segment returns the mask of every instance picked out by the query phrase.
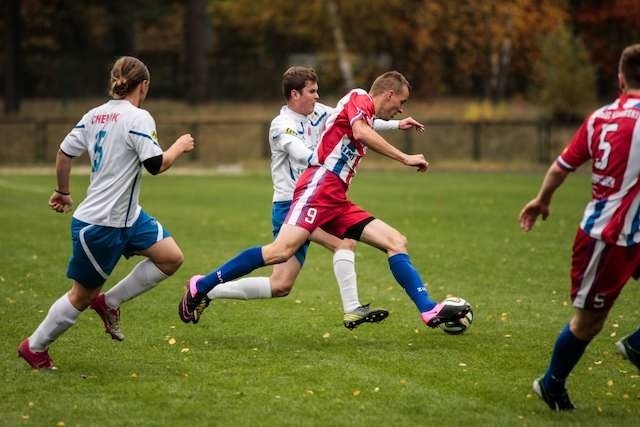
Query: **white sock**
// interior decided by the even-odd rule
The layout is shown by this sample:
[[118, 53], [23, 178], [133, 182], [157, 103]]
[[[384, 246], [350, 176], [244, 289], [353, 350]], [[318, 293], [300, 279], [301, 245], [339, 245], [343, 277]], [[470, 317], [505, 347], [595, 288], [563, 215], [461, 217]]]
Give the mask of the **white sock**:
[[76, 309], [70, 302], [67, 293], [54, 302], [45, 318], [29, 338], [28, 337], [30, 350], [39, 352], [46, 350], [51, 343], [61, 335], [75, 323], [77, 318], [82, 312]]
[[355, 254], [352, 250], [340, 249], [334, 253], [333, 260], [333, 267], [335, 276], [338, 284], [343, 305], [343, 309], [345, 313], [350, 312], [361, 306], [358, 296], [357, 283], [357, 278], [355, 270]]
[[253, 299], [263, 299], [272, 297], [270, 282], [269, 277], [248, 277], [220, 284], [215, 286], [207, 295], [211, 299], [221, 298], [224, 299], [240, 299], [244, 300]]
[[130, 273], [107, 292], [105, 294], [105, 303], [112, 308], [118, 308], [123, 303], [149, 290], [154, 287], [160, 282], [169, 277], [159, 269], [151, 260], [147, 258], [135, 266]]

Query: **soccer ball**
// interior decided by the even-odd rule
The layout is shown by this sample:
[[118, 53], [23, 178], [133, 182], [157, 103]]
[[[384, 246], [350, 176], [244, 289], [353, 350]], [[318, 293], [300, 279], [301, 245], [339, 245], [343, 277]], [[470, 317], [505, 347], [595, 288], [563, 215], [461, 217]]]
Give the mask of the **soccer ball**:
[[[442, 330], [447, 334], [452, 335], [458, 335], [464, 333], [471, 325], [473, 321], [473, 311], [470, 309], [468, 313], [463, 317], [455, 321], [445, 322], [439, 325]], [[451, 305], [459, 305], [461, 308], [465, 305], [470, 305], [467, 301], [462, 298], [456, 297], [448, 297], [442, 302]]]

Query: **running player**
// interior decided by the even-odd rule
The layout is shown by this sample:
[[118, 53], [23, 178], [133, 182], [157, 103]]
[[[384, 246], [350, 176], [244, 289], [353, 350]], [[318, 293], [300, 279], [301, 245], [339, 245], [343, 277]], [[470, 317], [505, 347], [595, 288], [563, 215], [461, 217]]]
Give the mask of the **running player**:
[[[90, 305], [102, 318], [106, 331], [115, 340], [122, 341], [124, 337], [119, 326], [119, 308], [121, 304], [149, 290], [175, 272], [183, 262], [183, 254], [174, 240], [157, 220], [142, 210], [138, 202], [142, 175], [142, 165], [153, 175], [164, 172], [184, 153], [194, 149], [194, 141], [190, 134], [181, 135], [164, 153], [158, 143], [155, 122], [148, 112], [140, 108], [149, 90], [150, 76], [147, 67], [139, 59], [125, 56], [115, 61], [110, 74], [110, 94], [113, 100], [88, 111], [62, 142], [56, 158], [57, 187], [49, 200], [49, 206], [58, 213], [68, 212], [73, 206], [70, 187], [71, 160], [88, 151], [91, 167], [91, 177], [86, 196], [74, 212], [71, 224], [73, 254], [68, 264], [67, 275], [73, 281], [71, 290], [54, 302], [44, 320], [31, 335], [19, 344], [18, 353], [33, 369], [54, 368], [54, 364], [48, 353], [48, 346], [73, 325], [80, 314]], [[122, 255], [128, 258], [134, 255], [142, 255], [147, 258], [136, 265], [128, 275], [106, 293], [99, 292]]]
[[[278, 234], [292, 201], [296, 179], [307, 168], [308, 162], [319, 140], [327, 119], [334, 109], [318, 102], [318, 79], [314, 69], [295, 65], [284, 72], [282, 80], [282, 92], [287, 103], [271, 123], [269, 134], [271, 154], [271, 174], [274, 188], [272, 212], [272, 221], [274, 238]], [[333, 269], [338, 283], [344, 311], [343, 325], [351, 330], [364, 322], [378, 322], [388, 317], [388, 311], [360, 304], [358, 296], [355, 267], [355, 241], [351, 239], [340, 239], [318, 228], [310, 235], [310, 240], [322, 245], [333, 252]], [[209, 292], [206, 298], [213, 300], [218, 298], [235, 299], [256, 299], [288, 296], [304, 263], [309, 244], [307, 240], [286, 262], [275, 265], [270, 277], [248, 277], [218, 285]], [[415, 129], [421, 133], [425, 127], [409, 116], [403, 120], [375, 121], [376, 129]]]
[[[523, 207], [519, 219], [523, 231], [530, 231], [539, 217], [548, 218], [552, 196], [568, 175], [586, 162], [591, 162], [592, 200], [588, 203], [574, 241], [571, 270], [571, 298], [576, 312], [557, 338], [546, 373], [532, 383], [534, 391], [553, 410], [563, 411], [575, 409], [566, 390], [565, 381], [580, 359], [589, 343], [602, 329], [608, 314], [623, 287], [639, 266], [640, 258], [640, 102], [640, 43], [625, 48], [620, 58], [618, 78], [621, 94], [616, 101], [597, 110], [587, 118], [568, 145], [548, 170], [537, 196]], [[618, 351], [640, 369], [640, 329], [616, 342]]]
[[403, 110], [404, 105], [408, 99], [410, 86], [406, 78], [397, 72], [388, 72], [377, 78], [373, 84], [369, 93], [361, 89], [354, 89], [341, 99], [335, 111], [327, 120], [326, 127], [310, 161], [310, 166], [302, 174], [296, 184], [293, 200], [284, 224], [274, 242], [261, 247], [248, 248], [206, 276], [193, 276], [187, 283], [187, 288], [178, 308], [182, 322], [198, 322], [199, 309], [206, 304], [206, 294], [220, 284], [242, 276], [262, 266], [287, 262], [317, 228], [321, 227], [327, 232], [336, 236], [362, 241], [386, 252], [393, 276], [404, 289], [419, 309], [422, 319], [427, 326], [434, 327], [443, 322], [460, 318], [469, 312], [470, 306], [457, 307], [447, 304], [438, 304], [428, 297], [425, 285], [409, 259], [406, 238], [393, 228], [370, 214], [347, 199], [346, 193], [360, 160], [364, 157], [368, 148], [422, 172], [427, 171], [428, 163], [422, 154], [408, 155], [392, 146], [372, 128], [375, 116], [387, 120]]

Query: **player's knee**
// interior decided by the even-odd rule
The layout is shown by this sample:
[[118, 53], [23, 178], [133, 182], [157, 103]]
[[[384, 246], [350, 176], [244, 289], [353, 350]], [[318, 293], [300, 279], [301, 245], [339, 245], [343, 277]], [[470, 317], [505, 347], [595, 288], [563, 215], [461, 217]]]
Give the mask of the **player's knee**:
[[288, 296], [291, 290], [291, 287], [273, 287], [273, 285], [271, 289], [272, 293], [272, 297], [275, 298], [285, 297]]
[[293, 279], [289, 277], [276, 275], [270, 276], [270, 281], [272, 297], [276, 298], [279, 297], [286, 297], [290, 292], [293, 286]]
[[356, 246], [357, 242], [355, 240], [349, 239], [346, 238], [341, 240], [336, 249], [337, 250], [341, 250], [339, 249], [346, 250], [355, 251]]
[[184, 256], [181, 250], [176, 247], [175, 249], [167, 253], [163, 256], [161, 261], [156, 263], [156, 265], [161, 271], [169, 276], [174, 274], [180, 267], [184, 261]]
[[288, 246], [276, 245], [272, 244], [264, 247], [263, 252], [263, 256], [264, 260], [267, 265], [277, 264], [285, 262], [294, 255], [296, 248], [286, 247]]
[[78, 310], [83, 311], [89, 306], [91, 302], [100, 292], [100, 288], [93, 288], [95, 289], [86, 288], [78, 283], [74, 282], [73, 286], [67, 294], [69, 300], [72, 305]]
[[572, 333], [579, 339], [585, 341], [590, 341], [598, 335], [602, 330], [604, 326], [604, 322], [605, 318], [593, 318], [589, 319], [574, 317], [570, 323], [570, 328]]
[[390, 243], [389, 252], [398, 253], [407, 253], [408, 249], [408, 242], [407, 238], [403, 235], [399, 233], [395, 233], [390, 239]]

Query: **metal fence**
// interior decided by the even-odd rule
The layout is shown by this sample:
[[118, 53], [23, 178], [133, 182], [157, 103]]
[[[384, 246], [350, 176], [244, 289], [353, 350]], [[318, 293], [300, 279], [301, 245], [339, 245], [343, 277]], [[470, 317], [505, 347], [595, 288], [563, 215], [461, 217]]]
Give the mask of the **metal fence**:
[[[478, 121], [424, 120], [427, 130], [423, 133], [386, 131], [383, 135], [391, 142], [408, 153], [424, 152], [430, 161], [547, 163], [564, 147], [580, 123], [561, 123], [544, 120]], [[188, 157], [187, 161], [198, 166], [229, 164], [269, 158], [269, 148], [267, 140], [269, 125], [268, 121], [239, 119], [176, 120], [158, 117], [157, 124], [162, 146], [166, 147], [182, 133], [190, 132], [197, 141], [196, 149]], [[44, 164], [53, 161], [60, 142], [75, 124], [74, 120], [62, 117], [52, 118], [5, 118], [0, 118], [0, 131], [2, 146], [0, 161], [1, 165]]]

